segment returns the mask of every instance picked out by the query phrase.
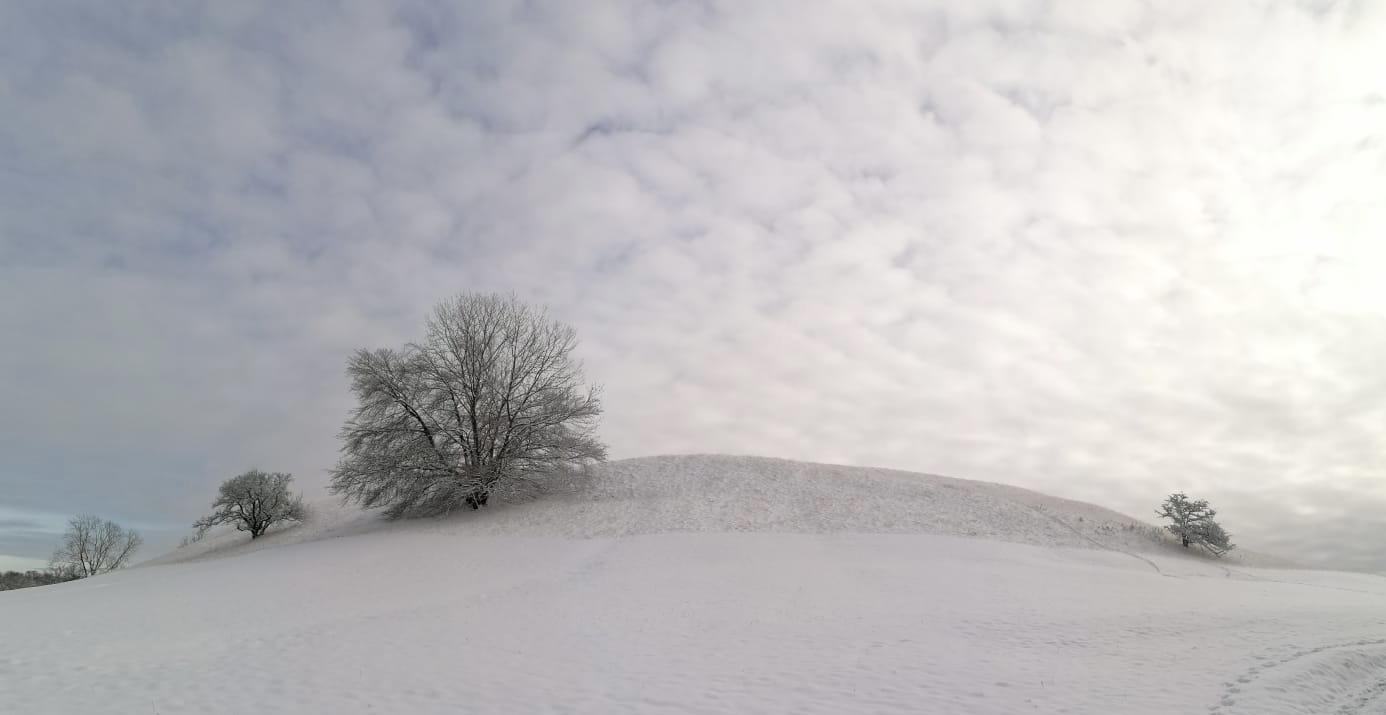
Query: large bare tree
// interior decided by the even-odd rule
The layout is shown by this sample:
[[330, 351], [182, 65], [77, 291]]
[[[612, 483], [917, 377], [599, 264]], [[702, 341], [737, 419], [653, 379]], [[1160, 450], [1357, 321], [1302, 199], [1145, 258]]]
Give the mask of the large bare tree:
[[605, 459], [605, 448], [594, 436], [601, 409], [597, 388], [585, 386], [581, 366], [572, 356], [577, 343], [574, 329], [511, 297], [469, 293], [439, 303], [428, 321], [425, 340], [399, 349], [360, 350], [350, 358], [348, 371], [358, 406], [342, 430], [344, 456], [332, 473], [332, 489], [366, 506], [385, 506], [387, 517], [442, 513], [464, 505], [476, 510], [501, 486], [536, 480], [561, 469]]
[[199, 537], [216, 524], [233, 523], [238, 531], [248, 531], [253, 541], [275, 523], [303, 520], [305, 509], [300, 496], [291, 494], [288, 487], [293, 477], [287, 473], [269, 473], [258, 470], [252, 470], [225, 481], [220, 487], [218, 496], [213, 505], [213, 513], [193, 523]]
[[62, 544], [54, 553], [49, 563], [55, 572], [71, 577], [84, 578], [124, 567], [142, 543], [142, 537], [133, 530], [123, 528], [116, 523], [93, 516], [79, 516], [71, 519]]

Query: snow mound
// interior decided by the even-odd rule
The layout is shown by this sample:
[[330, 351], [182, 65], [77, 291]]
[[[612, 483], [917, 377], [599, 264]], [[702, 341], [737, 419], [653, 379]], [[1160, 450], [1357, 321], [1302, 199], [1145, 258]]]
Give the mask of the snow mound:
[[1149, 545], [1158, 529], [1103, 508], [1004, 485], [892, 470], [809, 463], [770, 458], [696, 455], [631, 459], [612, 463], [552, 484], [544, 497], [478, 516], [476, 527], [495, 532], [587, 537], [676, 532], [875, 533], [909, 533], [978, 537], [1051, 546], [1090, 546], [1087, 535], [1099, 535], [1127, 546]]
[[[227, 529], [148, 563], [170, 563], [209, 556], [233, 555], [287, 544], [361, 533], [375, 529], [441, 530], [473, 535], [591, 538], [663, 533], [721, 533], [754, 532], [816, 534], [834, 533], [919, 534], [971, 537], [1053, 547], [1101, 548], [1122, 552], [1197, 555], [1180, 547], [1163, 529], [1104, 508], [1005, 485], [884, 469], [819, 464], [769, 458], [716, 455], [685, 455], [639, 458], [613, 462], [551, 480], [540, 493], [504, 498], [480, 512], [463, 511], [443, 518], [383, 523], [375, 513], [359, 511], [330, 498], [311, 503], [308, 523], [279, 530], [250, 543], [245, 534]], [[1235, 551], [1230, 564], [1288, 567], [1287, 561]]]

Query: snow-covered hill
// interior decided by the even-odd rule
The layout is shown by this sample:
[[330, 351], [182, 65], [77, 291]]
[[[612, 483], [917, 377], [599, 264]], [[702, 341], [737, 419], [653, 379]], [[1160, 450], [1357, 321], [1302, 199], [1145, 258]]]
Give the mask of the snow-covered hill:
[[[588, 538], [676, 532], [867, 533], [966, 536], [1037, 545], [1198, 556], [1181, 548], [1164, 530], [1101, 507], [1005, 485], [892, 470], [828, 465], [767, 458], [714, 455], [690, 455], [640, 458], [609, 463], [549, 484], [542, 494], [515, 495], [482, 512], [461, 514], [445, 519], [383, 526], [377, 517], [323, 498], [313, 503], [314, 521], [252, 543], [235, 531], [223, 531], [205, 541], [155, 559], [151, 563], [171, 563], [210, 555], [226, 555], [384, 528], [441, 529], [461, 535], [510, 535]], [[1290, 562], [1241, 550], [1225, 561], [1240, 565], [1291, 566]]]
[[530, 712], [697, 713], [1214, 713], [1218, 715], [1377, 712], [1386, 704], [1385, 580], [1361, 574], [1263, 569], [1186, 556], [1134, 521], [1099, 508], [1007, 487], [893, 472], [728, 457], [677, 457], [619, 462], [568, 480], [537, 500], [439, 519], [383, 525], [372, 516], [320, 504], [315, 521], [248, 543], [244, 535], [218, 534], [145, 567], [52, 587], [0, 593], [0, 713], [525, 713]]

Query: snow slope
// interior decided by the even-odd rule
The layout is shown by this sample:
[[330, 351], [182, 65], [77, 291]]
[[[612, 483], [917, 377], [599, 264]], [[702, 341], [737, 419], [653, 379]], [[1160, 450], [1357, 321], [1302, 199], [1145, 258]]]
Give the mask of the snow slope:
[[[927, 534], [976, 537], [1047, 546], [1078, 547], [1190, 556], [1164, 530], [1107, 509], [1006, 485], [890, 470], [818, 464], [768, 458], [715, 455], [689, 455], [640, 458], [613, 462], [553, 482], [542, 495], [518, 495], [484, 511], [451, 519], [389, 525], [393, 528], [443, 528], [458, 534], [549, 536], [585, 538], [676, 532], [872, 533]], [[358, 533], [382, 527], [375, 516], [324, 498], [312, 504], [313, 522], [249, 544], [244, 534], [227, 529], [204, 541], [149, 562], [172, 563], [210, 555], [240, 554], [290, 543]], [[1242, 550], [1229, 555], [1228, 564], [1290, 567], [1290, 562]]]
[[[1194, 713], [1277, 715], [1386, 712], [1386, 580], [1360, 574], [1262, 569], [1188, 558], [1118, 526], [1124, 518], [1104, 510], [1002, 487], [890, 473], [765, 460], [696, 457], [616, 462], [540, 500], [447, 519], [381, 525], [368, 516], [319, 512], [319, 524], [257, 539], [253, 552], [214, 536], [172, 562], [51, 587], [0, 593], [0, 713], [531, 713]], [[923, 519], [901, 502], [972, 514]], [[742, 497], [722, 502], [694, 484], [720, 483]], [[917, 532], [946, 529], [1009, 539], [1002, 541]], [[1087, 534], [1112, 535], [1120, 551], [1099, 548]], [[857, 491], [898, 482], [887, 497]], [[852, 530], [851, 505], [857, 503], [863, 530]], [[1050, 529], [1054, 516], [1083, 526]]]

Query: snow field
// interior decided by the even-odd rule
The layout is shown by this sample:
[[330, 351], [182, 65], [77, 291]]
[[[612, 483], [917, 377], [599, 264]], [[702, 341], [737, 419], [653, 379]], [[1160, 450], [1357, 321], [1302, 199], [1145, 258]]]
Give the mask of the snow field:
[[[698, 457], [624, 461], [535, 502], [443, 519], [381, 525], [369, 515], [320, 508], [317, 521], [246, 544], [222, 533], [155, 564], [69, 584], [0, 593], [0, 712], [27, 713], [809, 713], [1034, 713], [1271, 715], [1386, 712], [1386, 580], [1362, 574], [1264, 569], [1192, 558], [1125, 527], [1113, 512], [1010, 488], [929, 477], [878, 499], [852, 491], [913, 476], [867, 470], [823, 488], [819, 483], [846, 469], [766, 460]], [[985, 531], [989, 539], [905, 532], [926, 522], [913, 514], [922, 505], [955, 512], [942, 522], [947, 529]], [[847, 518], [854, 503], [876, 533], [854, 533]], [[720, 480], [737, 499], [709, 496], [708, 480]], [[1107, 533], [1121, 551], [1098, 548]]]

